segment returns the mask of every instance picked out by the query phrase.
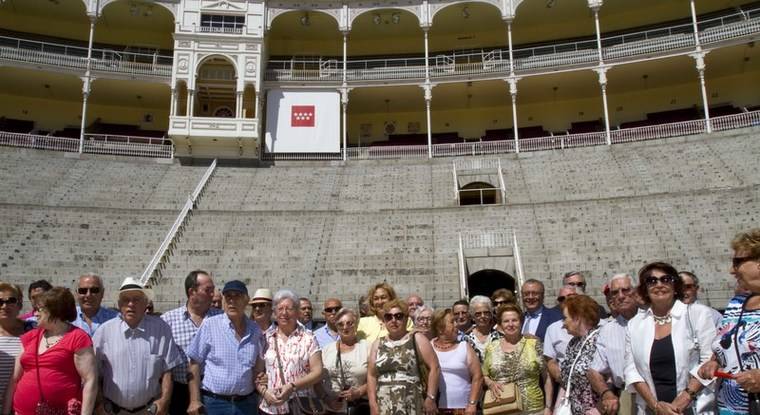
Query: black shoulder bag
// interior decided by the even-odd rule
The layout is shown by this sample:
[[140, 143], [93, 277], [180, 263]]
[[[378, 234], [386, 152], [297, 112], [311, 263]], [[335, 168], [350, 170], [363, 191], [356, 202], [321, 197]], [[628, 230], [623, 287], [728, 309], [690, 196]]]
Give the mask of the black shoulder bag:
[[[347, 415], [364, 415], [370, 413], [368, 400], [364, 398], [360, 398], [356, 400], [347, 402]], [[341, 391], [349, 390], [351, 388], [346, 379], [342, 362], [340, 347], [340, 339], [338, 339], [336, 343], [336, 349], [337, 353], [336, 362], [336, 367], [339, 371], [341, 380]], [[358, 345], [358, 341], [355, 346]]]

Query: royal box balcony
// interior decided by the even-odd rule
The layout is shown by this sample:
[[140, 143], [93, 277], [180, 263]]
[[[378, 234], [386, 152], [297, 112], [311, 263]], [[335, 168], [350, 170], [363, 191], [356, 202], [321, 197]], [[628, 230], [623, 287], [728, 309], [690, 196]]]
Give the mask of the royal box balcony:
[[[602, 56], [605, 63], [622, 63], [693, 52], [696, 47], [692, 23], [683, 23], [665, 27], [660, 27], [601, 37]], [[598, 65], [599, 57], [596, 39], [591, 39], [527, 47], [517, 47], [513, 49], [514, 69], [517, 75], [555, 72], [560, 70], [592, 68]], [[486, 50], [456, 51], [430, 54], [428, 62], [431, 79], [494, 79], [509, 76], [509, 51], [506, 47]], [[760, 39], [760, 6], [754, 5], [743, 9], [739, 9], [718, 17], [702, 19], [698, 22], [699, 40], [705, 49]], [[418, 82], [425, 79], [425, 56], [363, 59], [347, 58], [346, 78], [348, 82], [356, 84], [393, 81], [402, 83], [406, 81]], [[343, 77], [342, 58], [332, 57], [319, 59], [294, 57], [290, 59], [273, 59], [268, 62], [264, 80], [272, 82], [292, 82], [322, 84], [339, 83]]]
[[[30, 40], [15, 36], [0, 36], [0, 61], [21, 66], [32, 66], [41, 69], [72, 72], [76, 74], [84, 74], [87, 67], [87, 59], [88, 51], [87, 47], [53, 42]], [[107, 77], [130, 78], [159, 78], [166, 81], [171, 78], [172, 65], [173, 57], [168, 55], [135, 53], [121, 50], [98, 48], [92, 48], [92, 71], [96, 74]]]
[[202, 117], [172, 116], [170, 120], [169, 136], [178, 137], [215, 138], [258, 138], [258, 120], [249, 118], [234, 118]]

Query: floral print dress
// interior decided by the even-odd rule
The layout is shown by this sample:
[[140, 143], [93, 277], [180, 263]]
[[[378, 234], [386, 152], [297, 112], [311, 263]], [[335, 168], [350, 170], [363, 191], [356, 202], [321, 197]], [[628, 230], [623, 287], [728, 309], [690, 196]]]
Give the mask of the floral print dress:
[[377, 382], [377, 399], [380, 415], [409, 415], [422, 414], [423, 395], [412, 337], [408, 335], [395, 341], [383, 336], [379, 341], [376, 358]]
[[543, 410], [545, 405], [543, 393], [540, 384], [540, 378], [545, 368], [542, 344], [538, 339], [522, 337], [516, 345], [515, 351], [507, 352], [503, 351], [500, 340], [494, 340], [486, 346], [483, 366], [483, 375], [501, 384], [515, 382], [521, 398], [523, 407], [523, 413], [531, 413]]
[[[573, 415], [580, 415], [590, 413], [596, 413], [596, 406], [598, 401], [598, 397], [593, 390], [587, 377], [586, 373], [596, 353], [596, 343], [598, 330], [590, 330], [586, 336], [580, 337], [573, 337], [568, 344], [565, 359], [560, 363], [561, 373], [561, 386], [566, 387], [570, 373], [571, 368], [577, 356], [580, 355], [573, 371], [571, 379], [571, 392], [570, 401]], [[584, 345], [584, 341], [588, 336], [589, 338]]]

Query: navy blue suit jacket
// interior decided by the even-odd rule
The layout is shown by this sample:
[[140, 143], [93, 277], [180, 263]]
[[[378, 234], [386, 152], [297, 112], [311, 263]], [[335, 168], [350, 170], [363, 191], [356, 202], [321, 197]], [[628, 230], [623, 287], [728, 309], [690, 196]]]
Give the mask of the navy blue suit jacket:
[[543, 342], [548, 326], [555, 322], [563, 319], [564, 317], [562, 311], [557, 307], [551, 307], [551, 308], [544, 306], [537, 328], [535, 335]]

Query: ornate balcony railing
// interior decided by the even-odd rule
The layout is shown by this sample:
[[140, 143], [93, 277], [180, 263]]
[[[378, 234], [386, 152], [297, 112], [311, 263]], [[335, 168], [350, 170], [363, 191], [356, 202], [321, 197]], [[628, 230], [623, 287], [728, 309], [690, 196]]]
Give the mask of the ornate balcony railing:
[[[601, 41], [603, 60], [611, 62], [618, 62], [654, 55], [693, 50], [695, 46], [692, 23], [685, 23], [671, 26], [603, 37]], [[529, 73], [573, 67], [593, 67], [599, 60], [596, 39], [591, 39], [524, 48], [513, 49], [514, 68], [517, 73]], [[436, 79], [459, 76], [505, 76], [509, 74], [509, 49], [489, 50], [443, 53], [430, 56], [428, 63], [431, 78]], [[398, 58], [348, 59], [346, 77], [349, 82], [360, 82], [384, 80], [417, 80], [425, 78], [425, 58], [420, 56]], [[760, 6], [746, 10], [739, 10], [723, 16], [701, 20], [698, 24], [700, 42], [704, 45], [739, 39], [754, 35], [760, 35]], [[289, 60], [269, 60], [265, 76], [266, 81], [310, 81], [321, 82], [342, 80], [342, 70], [339, 65], [326, 65], [326, 62], [339, 62], [334, 56], [327, 59], [295, 57]]]
[[204, 117], [170, 116], [170, 123], [169, 134], [173, 135], [197, 137], [238, 138], [258, 138], [258, 120], [251, 118], [236, 118]]
[[[0, 60], [39, 64], [60, 68], [72, 69], [84, 71], [87, 66], [87, 47], [23, 39], [5, 36], [0, 36]], [[114, 73], [130, 75], [138, 75], [164, 77], [171, 77], [173, 56], [138, 53], [108, 49], [94, 48], [92, 52], [92, 70], [102, 72]]]
[[[83, 143], [83, 152], [87, 153], [126, 156], [160, 158], [173, 158], [174, 152], [172, 143], [165, 139], [141, 137], [111, 136], [87, 134]], [[69, 152], [79, 152], [79, 139], [41, 135], [4, 132], [0, 131], [0, 145], [5, 146]]]

